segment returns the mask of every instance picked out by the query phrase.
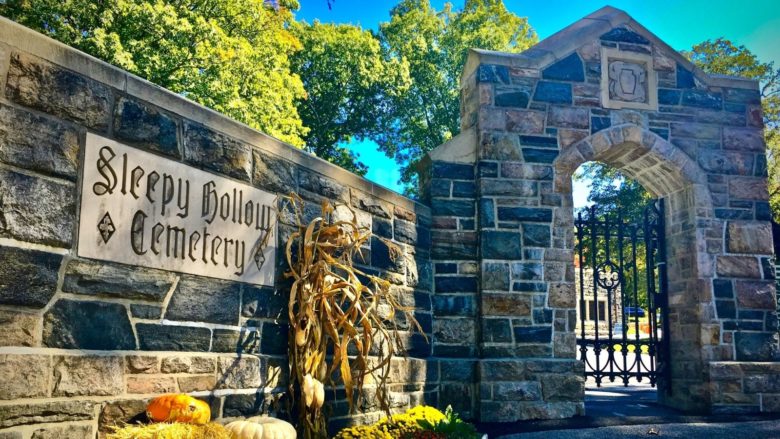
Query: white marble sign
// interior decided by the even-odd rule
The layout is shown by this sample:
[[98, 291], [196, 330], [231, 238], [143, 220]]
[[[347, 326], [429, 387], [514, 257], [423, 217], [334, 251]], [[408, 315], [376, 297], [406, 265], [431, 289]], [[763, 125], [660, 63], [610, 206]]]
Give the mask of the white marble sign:
[[78, 250], [78, 256], [262, 285], [273, 285], [276, 247], [276, 195], [236, 181], [216, 175], [88, 133], [86, 141], [82, 182]]

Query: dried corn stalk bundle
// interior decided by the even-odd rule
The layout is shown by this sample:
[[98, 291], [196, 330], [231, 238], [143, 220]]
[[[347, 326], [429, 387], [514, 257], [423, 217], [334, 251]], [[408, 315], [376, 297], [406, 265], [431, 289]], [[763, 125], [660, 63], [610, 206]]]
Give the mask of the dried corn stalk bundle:
[[[382, 409], [389, 413], [389, 397], [386, 387], [392, 357], [404, 351], [396, 324], [396, 313], [403, 313], [413, 327], [422, 332], [410, 308], [403, 307], [391, 292], [388, 280], [363, 272], [354, 266], [355, 259], [362, 258], [361, 249], [371, 238], [370, 229], [359, 226], [355, 212], [348, 206], [323, 202], [320, 216], [305, 224], [303, 201], [295, 194], [285, 200], [282, 215], [293, 222], [296, 229], [287, 240], [286, 257], [289, 268], [285, 275], [293, 280], [289, 305], [290, 335], [289, 339], [290, 395], [298, 395], [296, 403], [300, 419], [299, 428], [304, 439], [327, 437], [327, 422], [322, 410], [324, 395], [323, 382], [334, 386], [343, 385], [351, 412], [358, 405], [366, 378], [376, 387], [375, 396]], [[393, 258], [400, 257], [400, 248], [384, 240]], [[332, 220], [336, 207], [350, 219]]]

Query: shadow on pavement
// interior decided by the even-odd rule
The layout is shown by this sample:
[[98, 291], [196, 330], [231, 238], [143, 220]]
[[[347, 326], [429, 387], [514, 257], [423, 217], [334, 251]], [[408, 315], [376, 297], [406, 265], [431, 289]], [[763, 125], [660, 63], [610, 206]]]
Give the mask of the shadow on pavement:
[[589, 381], [586, 385], [585, 399], [586, 415], [566, 419], [554, 420], [521, 421], [512, 423], [478, 423], [479, 432], [486, 433], [491, 439], [520, 433], [622, 426], [635, 426], [653, 424], [725, 424], [729, 423], [780, 420], [780, 415], [708, 415], [690, 414], [663, 406], [658, 403], [656, 389], [647, 384], [633, 384], [626, 388], [622, 384], [608, 383], [596, 388], [595, 383]]

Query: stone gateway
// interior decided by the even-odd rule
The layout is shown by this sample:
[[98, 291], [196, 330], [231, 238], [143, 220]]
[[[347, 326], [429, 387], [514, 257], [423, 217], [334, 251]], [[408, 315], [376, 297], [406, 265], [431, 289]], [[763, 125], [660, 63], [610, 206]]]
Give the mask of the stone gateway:
[[[659, 400], [672, 407], [711, 413], [780, 412], [778, 330], [765, 149], [758, 83], [746, 79], [706, 75], [622, 11], [606, 6], [518, 55], [471, 50], [461, 80], [461, 134], [428, 154], [421, 168], [421, 203], [406, 198], [0, 17], [0, 292], [0, 437], [94, 437], [143, 411], [144, 403], [159, 393], [187, 392], [209, 401], [215, 418], [249, 416], [283, 407], [286, 389], [288, 284], [283, 276], [283, 249], [293, 223], [278, 211], [280, 196], [296, 191], [314, 210], [326, 199], [352, 207], [359, 222], [375, 234], [359, 267], [389, 279], [402, 304], [414, 307], [425, 338], [399, 321], [409, 358], [393, 362], [389, 379], [392, 405], [399, 409], [422, 403], [453, 408], [466, 418], [489, 422], [570, 417], [584, 413], [584, 367], [575, 355], [577, 321], [571, 176], [582, 163], [598, 160], [621, 170], [665, 202], [665, 236], [667, 261], [670, 371]], [[361, 413], [349, 414], [341, 394], [332, 401], [334, 427], [376, 420], [380, 409], [368, 402]], [[381, 238], [392, 240], [401, 250], [392, 256]], [[336, 220], [352, 213], [342, 207], [333, 213]]]

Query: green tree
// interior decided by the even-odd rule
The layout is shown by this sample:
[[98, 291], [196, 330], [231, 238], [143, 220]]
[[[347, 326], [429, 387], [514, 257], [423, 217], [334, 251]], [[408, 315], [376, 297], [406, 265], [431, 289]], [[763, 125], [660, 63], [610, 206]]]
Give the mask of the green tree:
[[291, 57], [292, 69], [302, 80], [308, 95], [297, 102], [297, 108], [305, 126], [311, 130], [304, 137], [308, 149], [317, 155], [363, 176], [368, 168], [344, 145], [355, 139], [363, 139], [378, 135], [384, 131], [392, 121], [388, 113], [386, 101], [398, 98], [408, 91], [409, 85], [408, 64], [403, 60], [390, 57], [373, 34], [356, 26], [324, 24], [315, 21], [313, 24], [297, 23], [291, 28], [302, 44], [303, 49]]
[[307, 131], [298, 115], [295, 102], [304, 96], [303, 85], [298, 76], [290, 72], [289, 57], [302, 48], [299, 42], [287, 29], [293, 18], [291, 11], [298, 8], [297, 0], [171, 0], [9, 0], [0, 5], [0, 14], [97, 57], [296, 146], [302, 146]]
[[691, 51], [682, 53], [703, 71], [710, 73], [731, 75], [754, 79], [759, 81], [762, 100], [763, 120], [765, 129], [764, 133], [767, 146], [767, 150], [770, 203], [776, 221], [780, 221], [780, 68], [776, 69], [773, 62], [764, 63], [759, 60], [756, 55], [744, 46], [738, 46], [723, 37], [715, 40], [708, 40], [693, 46]]
[[537, 37], [525, 18], [516, 15], [508, 11], [501, 0], [466, 0], [463, 10], [454, 11], [451, 3], [446, 3], [441, 11], [434, 9], [428, 0], [403, 0], [391, 10], [391, 20], [380, 25], [379, 38], [392, 56], [408, 63], [411, 80], [409, 92], [390, 97], [386, 111], [394, 122], [388, 125], [386, 130], [374, 137], [382, 150], [402, 167], [402, 180], [413, 193], [416, 189], [415, 164], [429, 151], [448, 140], [459, 132], [459, 81], [469, 48], [479, 48], [519, 53], [536, 43]]

